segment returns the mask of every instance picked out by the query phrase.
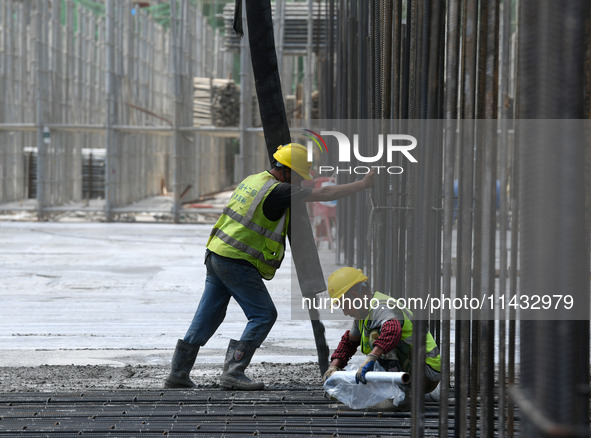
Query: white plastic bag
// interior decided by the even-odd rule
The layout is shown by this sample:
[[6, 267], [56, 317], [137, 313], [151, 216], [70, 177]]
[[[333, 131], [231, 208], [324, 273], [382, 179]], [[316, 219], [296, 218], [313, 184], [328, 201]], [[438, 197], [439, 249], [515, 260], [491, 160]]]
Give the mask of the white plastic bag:
[[[324, 389], [326, 393], [335, 398], [352, 409], [365, 409], [377, 404], [385, 400], [391, 399], [394, 406], [398, 406], [404, 401], [405, 397], [404, 391], [395, 383], [373, 382], [368, 381], [366, 384], [356, 383], [354, 373], [342, 372], [335, 372], [324, 384]], [[379, 363], [373, 371], [378, 371]]]

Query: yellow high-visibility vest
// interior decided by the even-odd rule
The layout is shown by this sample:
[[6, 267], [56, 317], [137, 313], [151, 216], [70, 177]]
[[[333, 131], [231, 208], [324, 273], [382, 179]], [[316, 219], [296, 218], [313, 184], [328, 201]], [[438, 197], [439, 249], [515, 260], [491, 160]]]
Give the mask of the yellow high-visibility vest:
[[221, 256], [237, 259], [247, 260], [256, 267], [263, 278], [268, 280], [273, 278], [284, 257], [285, 247], [285, 238], [288, 228], [289, 208], [279, 220], [273, 221], [267, 219], [263, 212], [263, 202], [279, 182], [269, 172], [265, 171], [250, 176], [241, 182], [232, 195], [231, 199], [214, 227], [207, 243], [207, 248]]
[[[408, 372], [410, 363], [405, 363], [405, 358], [409, 359], [412, 357], [411, 353], [414, 340], [413, 337], [413, 324], [412, 319], [413, 315], [411, 311], [405, 308], [398, 306], [397, 308], [402, 312], [404, 319], [402, 326], [401, 340], [395, 350], [401, 365]], [[441, 363], [439, 351], [431, 333], [427, 331], [426, 340], [426, 346], [425, 363], [436, 371], [441, 372]], [[364, 320], [359, 320], [359, 330], [361, 334], [361, 349], [364, 354], [369, 354], [372, 350], [370, 343], [370, 334], [369, 323], [372, 319], [372, 310]], [[396, 299], [376, 291], [372, 298], [378, 299], [381, 305], [386, 306], [388, 302], [391, 308], [394, 302], [396, 304]]]

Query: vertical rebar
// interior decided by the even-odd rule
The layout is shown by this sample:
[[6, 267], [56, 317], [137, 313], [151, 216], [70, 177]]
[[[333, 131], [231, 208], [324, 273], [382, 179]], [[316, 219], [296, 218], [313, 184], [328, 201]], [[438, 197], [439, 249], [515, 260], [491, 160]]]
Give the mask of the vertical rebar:
[[[382, 21], [381, 4], [380, 0], [371, 0], [370, 5], [370, 63], [373, 67], [370, 72], [370, 118], [375, 119], [383, 118], [382, 108], [384, 83], [382, 79], [385, 65], [381, 55], [382, 38], [386, 32], [385, 25]], [[376, 178], [373, 190], [373, 198], [377, 208], [372, 211], [374, 224], [370, 224], [374, 230], [373, 252], [374, 262], [372, 266], [372, 279], [374, 290], [384, 291], [386, 284], [385, 280], [387, 267], [386, 262], [386, 252], [387, 240], [389, 233], [386, 226], [386, 213], [385, 209], [387, 198], [387, 177]], [[372, 123], [369, 133], [371, 139], [377, 138], [378, 134], [383, 134], [381, 122]], [[380, 165], [385, 164], [385, 157], [381, 157]]]
[[[390, 125], [393, 130], [398, 130], [403, 122], [400, 121], [401, 89], [402, 39], [402, 0], [397, 0], [393, 2], [391, 14], [392, 14], [391, 45], [389, 49], [390, 62], [392, 63], [392, 72], [386, 78], [389, 82], [391, 100], [388, 104], [391, 109], [391, 118], [393, 121]], [[389, 268], [390, 275], [386, 279], [389, 289], [395, 294], [401, 291], [399, 280], [401, 276], [400, 243], [399, 235], [400, 223], [400, 194], [401, 182], [400, 178], [391, 178], [388, 182], [388, 212], [387, 223], [391, 225], [391, 241], [388, 247], [388, 260], [391, 260]], [[401, 159], [397, 155], [392, 165], [399, 165]]]
[[[371, 40], [368, 35], [370, 23], [369, 11], [370, 5], [367, 1], [352, 0], [351, 5], [352, 16], [351, 25], [355, 24], [353, 29], [354, 37], [350, 39], [352, 56], [351, 61], [356, 67], [350, 82], [350, 96], [351, 102], [350, 117], [361, 120], [368, 118], [370, 103], [368, 97], [368, 77], [369, 73], [368, 62], [368, 50]], [[373, 223], [369, 220], [372, 214], [367, 215], [368, 207], [360, 194], [355, 199], [356, 210], [355, 214], [363, 220], [357, 226], [356, 241], [364, 243], [358, 244], [356, 266], [367, 272], [371, 272], [372, 266], [371, 258], [372, 254], [371, 249], [373, 242], [367, 241], [368, 229], [372, 232]]]
[[247, 132], [247, 128], [251, 119], [251, 104], [250, 77], [249, 73], [251, 68], [249, 64], [250, 54], [248, 44], [248, 28], [246, 16], [246, 9], [245, 0], [242, 0], [242, 23], [244, 34], [240, 41], [240, 126], [240, 151], [236, 158], [235, 175], [235, 182], [239, 182], [249, 174], [249, 169], [247, 157], [246, 146], [248, 136]]
[[[489, 246], [483, 233], [484, 210], [482, 194], [485, 169], [484, 156], [485, 151], [484, 138], [480, 124], [474, 126], [474, 148], [473, 225], [473, 264], [472, 273], [473, 289], [472, 296], [480, 297], [487, 293], [482, 290], [483, 269], [486, 259], [482, 252]], [[480, 392], [483, 375], [487, 373], [488, 364], [486, 363], [485, 354], [486, 343], [481, 342], [482, 334], [485, 323], [479, 318], [472, 318], [470, 384], [470, 437], [476, 438], [478, 431], [478, 408], [480, 395], [480, 404], [486, 406], [488, 401], [483, 398]], [[476, 27], [476, 61], [475, 82], [475, 111], [476, 119], [484, 119], [487, 103], [485, 88], [486, 78], [487, 43], [488, 23], [488, 0], [481, 0], [476, 6], [474, 20]]]
[[336, 66], [335, 103], [336, 107], [335, 112], [335, 118], [344, 119], [348, 118], [348, 89], [349, 91], [348, 58], [349, 53], [346, 51], [347, 35], [347, 9], [345, 5], [345, 0], [340, 0], [337, 8], [336, 19], [338, 40], [336, 44], [336, 50], [339, 55], [336, 59]]
[[328, 0], [327, 4], [328, 16], [327, 24], [329, 29], [328, 34], [328, 48], [327, 46], [328, 59], [327, 78], [328, 76], [327, 97], [327, 118], [331, 119], [335, 117], [335, 94], [334, 67], [335, 45], [335, 34], [334, 30], [335, 26], [335, 0]]
[[415, 88], [416, 78], [415, 80], [416, 60], [416, 36], [417, 2], [418, 0], [407, 0], [406, 11], [407, 39], [406, 56], [407, 58], [405, 68], [406, 81], [409, 81], [406, 85], [405, 100], [405, 110], [403, 114], [403, 119], [411, 119], [415, 118], [415, 100], [416, 102]]
[[400, 110], [401, 94], [400, 85], [401, 87], [402, 59], [402, 31], [403, 27], [402, 18], [402, 8], [403, 10], [402, 0], [394, 0], [392, 8], [393, 20], [392, 33], [393, 31], [391, 54], [393, 65], [390, 85], [392, 97], [391, 105], [392, 111], [392, 119], [396, 120], [401, 118]]
[[[7, 95], [9, 87], [8, 85], [9, 75], [6, 67], [9, 62], [7, 60], [9, 52], [7, 45], [8, 40], [4, 37], [0, 46], [0, 85], [1, 83], [0, 92], [0, 102], [3, 102], [0, 106], [0, 120], [5, 121], [8, 110], [6, 107]], [[0, 6], [0, 27], [4, 32], [8, 27], [8, 21], [9, 13], [6, 11], [9, 5], [7, 2], [3, 2]], [[0, 172], [4, 173], [5, 160], [2, 160], [2, 166], [0, 166]], [[5, 191], [5, 184], [2, 184], [2, 191]]]
[[173, 187], [174, 193], [173, 212], [174, 222], [178, 224], [180, 216], [181, 202], [180, 196], [182, 188], [182, 157], [181, 153], [182, 143], [181, 133], [179, 129], [182, 123], [183, 105], [182, 68], [183, 63], [182, 50], [182, 46], [179, 11], [177, 13], [177, 0], [170, 0], [170, 13], [171, 33], [170, 37], [172, 60], [173, 58], [172, 67], [174, 102], [173, 163], [174, 180]]
[[[36, 36], [35, 52], [36, 62], [36, 100], [37, 148], [38, 152], [37, 157], [37, 213], [40, 220], [45, 218], [46, 189], [47, 183], [46, 179], [47, 153], [47, 149], [44, 138], [44, 134], [46, 111], [47, 75], [47, 23], [45, 18], [48, 14], [48, 5], [46, 0], [36, 3], [36, 18], [35, 22]], [[46, 134], [49, 135], [48, 129]]]
[[[472, 261], [473, 189], [472, 184], [474, 169], [474, 122], [475, 112], [474, 103], [475, 99], [476, 31], [477, 4], [469, 0], [462, 0], [462, 28], [463, 32], [461, 53], [462, 59], [461, 87], [462, 91], [460, 108], [462, 121], [460, 128], [460, 152], [458, 200], [459, 211], [458, 220], [458, 232], [457, 254], [458, 264], [456, 290], [462, 296], [471, 296], [472, 288]], [[463, 311], [457, 311], [456, 331], [455, 414], [456, 421], [454, 427], [455, 437], [464, 437], [466, 433], [467, 418], [465, 414], [467, 410], [467, 396], [469, 389], [470, 365], [470, 325], [469, 316]]]
[[[305, 106], [304, 117], [307, 121], [312, 119], [312, 99], [313, 79], [312, 72], [314, 52], [313, 51], [313, 25], [314, 21], [313, 0], [308, 0], [307, 35], [305, 70], [305, 87], [304, 98]], [[281, 64], [278, 60], [280, 70], [281, 68]]]
[[[19, 49], [20, 65], [19, 75], [20, 81], [20, 85], [18, 93], [18, 99], [21, 105], [19, 122], [24, 123], [27, 116], [27, 106], [34, 107], [34, 105], [27, 105], [28, 99], [25, 98], [26, 95], [25, 84], [28, 84], [27, 63], [29, 55], [28, 56], [27, 44], [28, 34], [24, 31], [28, 22], [30, 21], [31, 17], [30, 9], [21, 4], [19, 5], [20, 15], [20, 45]], [[29, 198], [29, 178], [23, 178], [23, 183], [26, 187], [23, 191], [23, 195], [25, 199]], [[20, 137], [20, 150], [24, 151], [26, 139], [28, 134], [23, 133]], [[27, 165], [27, 170], [30, 168]]]
[[105, 173], [105, 215], [107, 221], [113, 221], [112, 211], [115, 194], [115, 182], [119, 169], [115, 162], [116, 152], [116, 143], [115, 132], [113, 127], [117, 122], [116, 106], [115, 61], [115, 25], [114, 21], [115, 5], [115, 0], [107, 0], [106, 11], [106, 94], [105, 146], [106, 148]]
[[[487, 119], [478, 126], [479, 161], [480, 167], [477, 192], [480, 202], [476, 205], [479, 233], [475, 233], [480, 242], [478, 264], [475, 257], [475, 269], [479, 274], [478, 294], [493, 298], [495, 291], [496, 197], [496, 140], [497, 124], [492, 121], [497, 119], [497, 85], [498, 77], [497, 70], [498, 48], [498, 5], [496, 0], [481, 2], [479, 32], [479, 69], [478, 76], [479, 90], [478, 103], [480, 119]], [[482, 320], [479, 329], [478, 365], [476, 374], [480, 377], [479, 387], [480, 391], [480, 436], [493, 436], [494, 432], [494, 313], [486, 308], [481, 313]], [[476, 416], [476, 410], [471, 412]]]
[[[519, 118], [524, 119], [562, 119], [557, 122], [520, 122], [519, 129], [521, 222], [520, 231], [520, 253], [521, 287], [524, 293], [548, 294], [558, 290], [577, 291], [577, 300], [588, 317], [589, 301], [589, 254], [583, 236], [586, 230], [585, 206], [585, 151], [587, 147], [583, 126], [575, 120], [584, 118], [584, 69], [586, 32], [589, 22], [589, 2], [573, 1], [559, 5], [523, 0], [520, 4], [519, 72], [518, 78]], [[583, 341], [577, 333], [581, 325], [565, 316], [561, 321], [542, 320], [522, 322], [521, 335], [527, 342], [521, 342], [521, 394], [532, 402], [523, 419], [524, 431], [533, 436], [549, 436], [552, 430], [534, 419], [539, 415], [556, 425], [567, 428], [571, 436], [589, 431], [588, 392], [584, 397], [578, 388], [589, 386], [588, 366], [581, 367], [580, 351], [588, 351], [588, 338]], [[558, 373], [550, 357], [539, 348], [543, 345], [555, 345], [554, 354], [561, 362]], [[530, 311], [521, 318], [537, 319]], [[548, 169], [553, 169], [552, 181], [547, 178]]]
[[368, 78], [369, 70], [368, 27], [369, 25], [369, 2], [363, 0], [359, 0], [357, 11], [358, 11], [358, 42], [357, 51], [359, 54], [357, 66], [358, 66], [359, 94], [357, 100], [357, 116], [360, 120], [369, 118], [369, 108], [370, 102], [368, 92], [369, 76]]
[[[520, 220], [519, 195], [520, 179], [518, 170], [520, 165], [518, 145], [516, 141], [513, 145], [513, 153], [512, 160], [513, 164], [511, 178], [511, 203], [512, 207], [511, 222], [511, 244], [509, 282], [509, 295], [506, 299], [510, 300], [517, 296], [518, 279], [519, 241], [519, 224]], [[508, 334], [508, 355], [507, 386], [510, 387], [515, 384], [516, 342], [517, 324], [515, 307], [510, 307], [508, 314], [509, 321]], [[508, 437], [514, 437], [514, 404], [510, 402], [507, 408], [507, 425]]]
[[285, 34], [286, 12], [286, 0], [277, 0], [275, 5], [276, 7], [276, 11], [277, 21], [278, 25], [276, 30], [277, 40], [276, 46], [277, 48], [277, 60], [279, 72], [281, 73], [283, 72], [284, 58], [284, 44]]
[[[0, 86], [2, 89], [0, 92], [0, 121], [11, 120], [11, 106], [10, 104], [12, 87], [9, 86], [9, 79], [11, 76], [11, 68], [9, 67], [12, 63], [10, 59], [12, 56], [11, 50], [10, 37], [5, 33], [10, 32], [11, 22], [11, 4], [7, 2], [3, 2], [0, 6], [0, 27], [6, 36], [2, 40], [3, 44], [0, 47]], [[12, 149], [12, 145], [8, 146], [4, 138], [5, 134], [1, 134], [1, 140], [4, 146], [0, 152], [0, 200], [12, 197], [11, 182], [11, 161], [11, 157], [15, 153]]]
[[[499, 170], [499, 259], [499, 290], [495, 297], [496, 303], [499, 297], [507, 297], [508, 252], [507, 254], [508, 200], [507, 194], [509, 182], [508, 169], [510, 165], [508, 158], [509, 148], [508, 121], [509, 99], [509, 69], [510, 63], [511, 5], [506, 0], [502, 5], [502, 26], [499, 40], [501, 49], [499, 83], [500, 117]], [[505, 437], [507, 400], [506, 383], [506, 353], [507, 349], [506, 334], [508, 312], [501, 310], [499, 317], [499, 403], [499, 424], [498, 431], [501, 438]]]
[[383, 66], [381, 56], [381, 50], [380, 13], [380, 0], [370, 0], [370, 17], [371, 44], [370, 49], [372, 57], [369, 64], [373, 67], [370, 72], [370, 83], [371, 91], [370, 100], [372, 103], [370, 114], [370, 119], [380, 119], [382, 112], [381, 85], [381, 78]]
[[[445, 109], [444, 184], [443, 250], [442, 248], [443, 266], [442, 293], [446, 296], [451, 297], [453, 224], [455, 215], [454, 208], [454, 167], [456, 152], [456, 141], [458, 97], [458, 54], [460, 47], [460, 34], [459, 30], [460, 16], [459, 0], [449, 0], [447, 4], [447, 38], [444, 105]], [[441, 355], [441, 367], [439, 426], [439, 437], [447, 436], [449, 426], [448, 416], [449, 408], [450, 364], [450, 310], [445, 308], [442, 312]]]
[[[357, 0], [349, 0], [348, 32], [347, 33], [347, 51], [349, 54], [349, 61], [351, 66], [358, 66], [360, 54], [358, 50], [359, 29], [358, 24], [359, 19], [358, 12], [358, 5]], [[349, 89], [348, 96], [348, 118], [353, 119], [359, 118], [358, 106], [359, 94], [359, 67], [347, 68]]]
[[[420, 125], [418, 142], [425, 145], [418, 153], [421, 165], [415, 170], [417, 174], [414, 200], [412, 244], [414, 248], [415, 263], [410, 273], [414, 288], [413, 293], [423, 298], [434, 292], [432, 279], [436, 276], [439, 282], [441, 265], [440, 257], [433, 227], [438, 222], [432, 210], [436, 205], [439, 194], [434, 198], [434, 176], [439, 172], [436, 167], [440, 153], [440, 126], [436, 122], [440, 112], [440, 61], [441, 13], [440, 2], [418, 3], [417, 14], [417, 92], [420, 97], [416, 113], [418, 117], [427, 121]], [[419, 329], [416, 334], [417, 338], [415, 361], [413, 361], [413, 388], [414, 392], [413, 421], [410, 432], [417, 436], [422, 436], [424, 432], [424, 414], [425, 356], [426, 352], [425, 337], [427, 333], [427, 321], [420, 321]], [[426, 319], [424, 312], [420, 319]]]
[[381, 37], [382, 41], [381, 54], [382, 63], [381, 88], [382, 108], [381, 119], [390, 119], [392, 114], [392, 109], [391, 105], [392, 97], [392, 48], [393, 32], [394, 28], [393, 23], [393, 5], [392, 1], [382, 1], [381, 6]]
[[[408, 225], [410, 222], [410, 212], [405, 208], [410, 207], [408, 194], [409, 176], [404, 173], [398, 183], [398, 189], [396, 193], [399, 208], [398, 213], [399, 224], [398, 231], [398, 258], [396, 289], [397, 290], [406, 292], [407, 274], [406, 268], [408, 260], [407, 251], [407, 243]], [[401, 29], [400, 80], [400, 94], [399, 119], [404, 120], [409, 118], [409, 113], [411, 61], [411, 43], [413, 27], [409, 24], [413, 0], [407, 0], [404, 11], [400, 13], [406, 16], [406, 25]]]

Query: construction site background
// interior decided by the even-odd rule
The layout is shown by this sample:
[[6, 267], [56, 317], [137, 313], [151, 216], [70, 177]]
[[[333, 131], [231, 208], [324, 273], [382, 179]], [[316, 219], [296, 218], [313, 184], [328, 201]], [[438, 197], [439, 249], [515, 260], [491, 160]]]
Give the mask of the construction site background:
[[[310, 216], [327, 277], [335, 266], [348, 265], [367, 270], [373, 289], [404, 298], [412, 293], [478, 298], [486, 294], [496, 302], [533, 295], [576, 295], [575, 315], [516, 311], [455, 314], [441, 308], [416, 326], [419, 339], [430, 329], [442, 351], [441, 399], [430, 427], [442, 436], [545, 436], [589, 436], [590, 303], [591, 151], [588, 138], [591, 109], [590, 14], [588, 1], [473, 0], [334, 0], [291, 2], [272, 1], [277, 56], [286, 108], [294, 141], [306, 142], [303, 129], [312, 129], [317, 121], [373, 121], [375, 129], [434, 121], [418, 134], [417, 165], [395, 178], [377, 178], [369, 197], [355, 196], [334, 206], [311, 206]], [[8, 240], [15, 220], [27, 223], [93, 221], [117, 228], [116, 222], [157, 222], [201, 230], [216, 219], [236, 182], [269, 166], [253, 79], [247, 37], [237, 38], [232, 29], [235, 1], [223, 0], [117, 1], [70, 0], [0, 1], [0, 215], [0, 229]], [[425, 435], [423, 396], [418, 383], [413, 385], [413, 405], [407, 426], [412, 437]], [[35, 272], [35, 256], [30, 269], [7, 293], [19, 296], [28, 282], [54, 274]], [[16, 250], [6, 255], [5, 274], [10, 274], [10, 257], [24, 258], [37, 251], [34, 247], [25, 255]], [[334, 177], [338, 184], [354, 181], [359, 175], [345, 172]], [[2, 335], [10, 341], [23, 338], [4, 326]], [[337, 148], [332, 147], [321, 158], [336, 163]], [[399, 156], [389, 164], [385, 155], [376, 165], [401, 165]], [[413, 362], [414, 375], [422, 375], [420, 361]], [[29, 329], [36, 337], [45, 330], [40, 326]], [[339, 336], [328, 330], [332, 348]], [[158, 292], [165, 294], [172, 285], [166, 282]]]

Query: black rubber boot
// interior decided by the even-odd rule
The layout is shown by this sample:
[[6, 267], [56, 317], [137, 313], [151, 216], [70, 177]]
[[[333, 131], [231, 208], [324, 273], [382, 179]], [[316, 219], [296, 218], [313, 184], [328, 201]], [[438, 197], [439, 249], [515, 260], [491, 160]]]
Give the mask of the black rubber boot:
[[265, 384], [261, 382], [254, 382], [244, 374], [245, 368], [249, 365], [256, 348], [248, 343], [231, 340], [227, 351], [222, 375], [220, 378], [220, 385], [226, 389], [249, 390], [262, 390]]
[[197, 386], [191, 381], [189, 376], [196, 359], [200, 346], [197, 346], [179, 339], [176, 344], [176, 348], [173, 355], [171, 366], [171, 371], [169, 375], [165, 380], [164, 384], [164, 388], [193, 388]]

